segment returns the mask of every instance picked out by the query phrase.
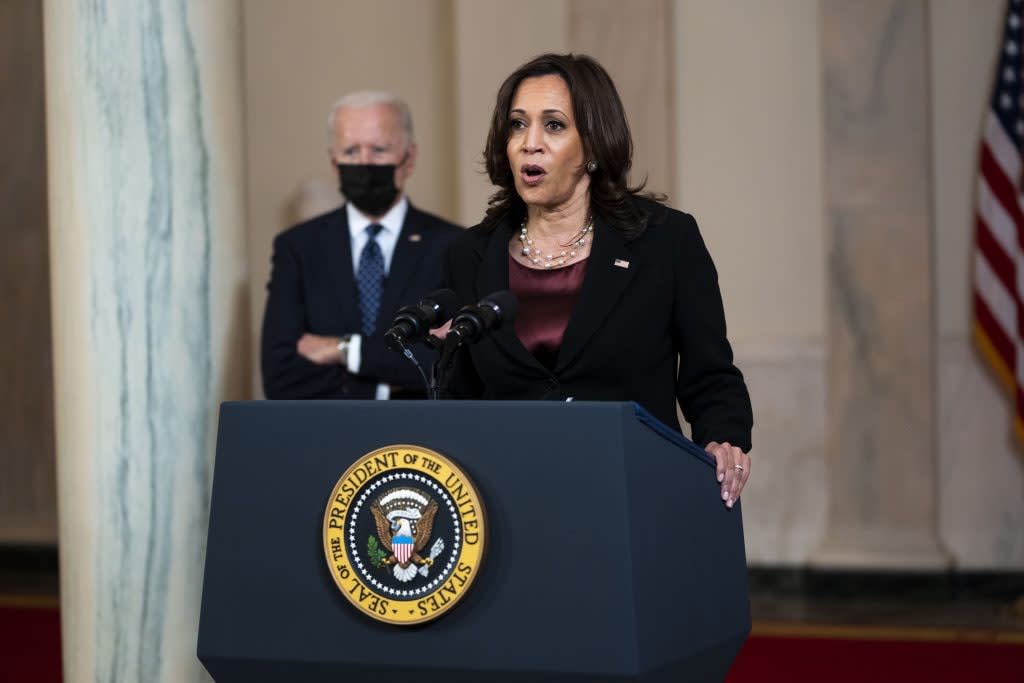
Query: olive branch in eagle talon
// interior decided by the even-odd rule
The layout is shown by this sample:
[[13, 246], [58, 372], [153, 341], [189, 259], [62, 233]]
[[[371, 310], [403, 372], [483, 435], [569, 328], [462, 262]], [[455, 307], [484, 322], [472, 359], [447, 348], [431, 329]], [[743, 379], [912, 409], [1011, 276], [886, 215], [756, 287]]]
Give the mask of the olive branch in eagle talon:
[[379, 568], [383, 566], [389, 554], [383, 550], [376, 536], [371, 535], [368, 539], [368, 554], [372, 565]]

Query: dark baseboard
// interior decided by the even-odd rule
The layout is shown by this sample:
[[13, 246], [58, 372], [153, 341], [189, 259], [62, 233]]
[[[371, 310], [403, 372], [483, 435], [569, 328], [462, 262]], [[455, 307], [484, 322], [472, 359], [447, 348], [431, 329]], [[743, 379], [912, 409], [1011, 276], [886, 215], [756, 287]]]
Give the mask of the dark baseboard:
[[1013, 599], [1024, 595], [1024, 572], [1000, 571], [920, 571], [908, 572], [828, 570], [787, 567], [751, 567], [748, 572], [752, 594], [842, 599], [863, 598], [897, 598], [908, 601], [921, 600], [1002, 600]]
[[59, 572], [59, 562], [57, 548], [53, 546], [31, 545], [0, 545], [0, 571], [5, 571], [13, 573], [51, 573], [55, 575]]

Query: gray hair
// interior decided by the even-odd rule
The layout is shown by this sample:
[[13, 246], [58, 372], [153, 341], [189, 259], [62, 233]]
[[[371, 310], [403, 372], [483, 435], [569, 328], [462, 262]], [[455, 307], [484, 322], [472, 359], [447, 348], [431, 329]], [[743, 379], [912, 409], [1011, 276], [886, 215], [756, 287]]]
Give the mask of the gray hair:
[[334, 144], [335, 122], [339, 111], [344, 108], [359, 108], [380, 105], [390, 105], [398, 114], [406, 148], [413, 143], [413, 127], [411, 111], [407, 103], [395, 94], [385, 91], [376, 91], [366, 90], [348, 93], [340, 98], [334, 103], [327, 121], [328, 147], [332, 149]]

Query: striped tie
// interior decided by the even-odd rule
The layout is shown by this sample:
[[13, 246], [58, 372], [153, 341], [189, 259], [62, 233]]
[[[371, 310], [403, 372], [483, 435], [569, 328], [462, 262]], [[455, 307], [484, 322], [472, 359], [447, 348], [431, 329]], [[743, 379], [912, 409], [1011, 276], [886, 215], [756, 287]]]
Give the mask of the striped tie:
[[366, 229], [369, 238], [361, 252], [358, 265], [357, 282], [362, 319], [362, 331], [364, 336], [371, 336], [376, 326], [380, 304], [384, 278], [384, 261], [382, 252], [376, 238], [377, 234], [384, 228], [378, 224], [370, 224]]

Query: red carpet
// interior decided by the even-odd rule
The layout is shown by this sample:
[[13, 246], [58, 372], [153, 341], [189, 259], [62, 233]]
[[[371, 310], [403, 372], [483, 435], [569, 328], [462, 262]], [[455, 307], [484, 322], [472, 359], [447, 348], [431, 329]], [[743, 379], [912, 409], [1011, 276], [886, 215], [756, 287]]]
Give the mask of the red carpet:
[[18, 606], [6, 605], [0, 608], [0, 679], [1, 683], [60, 683], [62, 678], [59, 613], [55, 605], [37, 606]]
[[[745, 644], [727, 679], [727, 683], [804, 683], [863, 683], [914, 683], [918, 681], [930, 683], [1024, 681], [1024, 634], [970, 633], [938, 630], [835, 627], [796, 625], [778, 627], [755, 625], [755, 633]], [[60, 625], [57, 605], [0, 605], [0, 683], [61, 683]]]
[[[883, 683], [891, 681], [901, 683], [926, 682], [930, 683], [1009, 682], [1024, 681], [1024, 634], [1004, 635], [918, 629], [828, 628], [799, 627], [800, 635], [760, 635], [755, 625], [755, 635], [748, 639], [727, 678], [727, 683], [772, 683], [776, 681], [828, 683]], [[818, 630], [820, 635], [808, 636]]]

